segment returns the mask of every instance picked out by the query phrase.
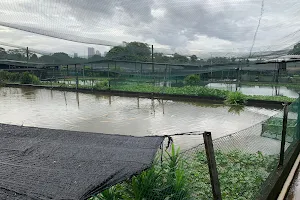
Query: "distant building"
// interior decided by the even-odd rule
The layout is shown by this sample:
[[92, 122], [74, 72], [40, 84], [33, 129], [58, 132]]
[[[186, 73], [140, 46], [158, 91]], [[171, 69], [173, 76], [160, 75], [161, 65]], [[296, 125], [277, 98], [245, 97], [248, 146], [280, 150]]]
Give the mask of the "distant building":
[[101, 54], [99, 50], [96, 50], [96, 55], [102, 56], [101, 55]]
[[94, 56], [95, 54], [95, 49], [91, 47], [88, 47], [88, 58], [90, 58]]
[[77, 58], [78, 57], [78, 53], [74, 53], [74, 58]]

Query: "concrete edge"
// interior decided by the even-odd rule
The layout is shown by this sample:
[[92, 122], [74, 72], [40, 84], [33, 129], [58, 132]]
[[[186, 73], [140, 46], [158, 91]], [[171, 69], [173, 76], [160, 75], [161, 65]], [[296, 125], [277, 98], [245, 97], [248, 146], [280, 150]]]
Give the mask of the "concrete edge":
[[293, 166], [292, 170], [291, 170], [287, 179], [285, 182], [285, 183], [282, 190], [281, 189], [281, 193], [280, 193], [278, 198], [276, 199], [279, 200], [284, 200], [289, 190], [291, 184], [294, 178], [296, 172], [298, 168], [300, 160], [300, 154], [299, 154]]

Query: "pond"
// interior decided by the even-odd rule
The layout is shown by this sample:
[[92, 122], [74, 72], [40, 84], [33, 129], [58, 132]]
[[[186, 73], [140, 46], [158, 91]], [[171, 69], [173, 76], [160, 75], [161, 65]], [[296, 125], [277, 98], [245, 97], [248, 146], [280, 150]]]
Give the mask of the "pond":
[[[214, 139], [226, 135], [239, 131], [268, 118], [268, 116], [275, 114], [275, 110], [251, 107], [245, 107], [239, 112], [227, 106], [221, 105], [185, 102], [166, 100], [112, 96], [96, 94], [87, 94], [72, 92], [66, 92], [43, 89], [2, 87], [0, 90], [0, 115], [1, 123], [59, 129], [115, 134], [140, 136], [151, 135], [166, 135], [185, 132], [196, 131], [211, 131]], [[198, 137], [192, 136], [186, 136], [183, 138], [177, 139], [176, 143], [186, 148], [199, 144]]]
[[236, 84], [216, 83], [210, 83], [205, 86], [211, 88], [226, 90], [231, 91], [239, 91], [247, 95], [256, 95], [275, 96], [285, 96], [294, 98], [298, 98], [299, 97], [298, 92], [291, 89], [286, 88], [288, 87], [278, 86], [279, 87], [273, 86], [251, 86], [241, 85], [237, 87], [236, 88]]

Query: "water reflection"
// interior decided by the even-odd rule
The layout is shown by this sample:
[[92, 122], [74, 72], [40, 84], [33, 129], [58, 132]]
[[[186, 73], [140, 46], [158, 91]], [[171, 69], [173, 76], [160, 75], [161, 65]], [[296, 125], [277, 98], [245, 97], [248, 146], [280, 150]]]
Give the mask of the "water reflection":
[[19, 88], [21, 89], [21, 92], [22, 96], [23, 96], [28, 99], [35, 99], [36, 97], [36, 90], [33, 88], [27, 89], [23, 88]]
[[239, 91], [247, 95], [257, 95], [276, 96], [285, 96], [294, 98], [298, 98], [299, 94], [295, 91], [286, 87], [280, 86], [254, 86], [238, 85], [234, 84], [216, 83], [210, 83], [206, 85], [206, 86], [210, 88], [221, 89], [231, 91]]
[[[0, 120], [3, 123], [51, 128], [114, 134], [119, 134], [140, 136], [151, 135], [165, 135], [177, 133], [196, 131], [208, 131], [212, 132], [214, 138], [220, 137], [241, 130], [259, 122], [267, 118], [267, 115], [273, 115], [276, 111], [261, 108], [249, 107], [245, 107], [239, 110], [239, 115], [227, 111], [233, 108], [227, 106], [196, 102], [184, 102], [168, 100], [124, 97], [105, 95], [99, 95], [57, 91], [53, 90], [25, 88], [10, 88], [4, 87], [0, 89]], [[185, 137], [175, 140], [176, 144], [187, 146], [191, 146], [199, 144], [200, 139], [193, 137]], [[24, 93], [31, 94], [29, 99]]]
[[240, 115], [240, 113], [244, 111], [245, 107], [246, 106], [238, 105], [233, 105], [229, 107], [228, 112], [231, 113], [235, 114]]

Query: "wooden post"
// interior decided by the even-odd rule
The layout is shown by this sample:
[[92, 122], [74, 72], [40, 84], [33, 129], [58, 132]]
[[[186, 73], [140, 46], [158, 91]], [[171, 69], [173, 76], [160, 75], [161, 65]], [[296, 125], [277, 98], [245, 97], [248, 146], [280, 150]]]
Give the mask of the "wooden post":
[[207, 158], [210, 176], [211, 184], [212, 188], [213, 198], [215, 200], [220, 200], [222, 199], [220, 185], [218, 177], [218, 173], [217, 171], [215, 158], [213, 144], [211, 134], [211, 132], [205, 132], [203, 135], [205, 147]]
[[285, 146], [286, 135], [287, 127], [288, 110], [288, 104], [286, 103], [285, 102], [284, 107], [283, 123], [282, 130], [281, 146], [280, 153], [280, 158], [278, 167], [282, 167], [283, 165], [284, 160]]

